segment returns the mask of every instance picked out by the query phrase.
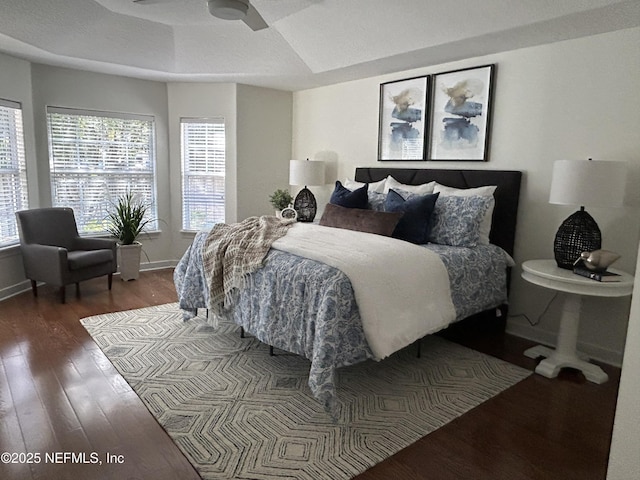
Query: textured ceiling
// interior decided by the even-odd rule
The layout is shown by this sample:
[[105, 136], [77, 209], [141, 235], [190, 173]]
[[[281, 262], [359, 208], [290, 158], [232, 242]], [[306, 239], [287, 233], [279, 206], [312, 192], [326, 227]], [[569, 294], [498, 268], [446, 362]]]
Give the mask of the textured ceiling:
[[640, 25], [640, 1], [588, 0], [251, 0], [270, 27], [255, 33], [242, 22], [221, 20], [210, 15], [204, 0], [0, 0], [0, 51], [36, 62], [164, 81], [215, 81], [234, 82], [292, 90], [302, 89], [589, 35]]

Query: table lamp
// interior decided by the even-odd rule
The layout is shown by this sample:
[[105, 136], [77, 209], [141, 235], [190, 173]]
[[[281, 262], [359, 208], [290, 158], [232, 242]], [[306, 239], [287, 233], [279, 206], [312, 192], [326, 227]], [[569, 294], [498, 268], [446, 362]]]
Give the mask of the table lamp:
[[317, 205], [316, 200], [313, 194], [306, 186], [324, 185], [325, 181], [325, 166], [323, 161], [311, 161], [307, 160], [290, 160], [290, 177], [289, 181], [290, 185], [304, 185], [304, 187], [297, 195], [294, 201], [294, 208], [298, 214], [298, 221], [305, 222], [313, 222], [317, 211]]
[[623, 205], [626, 170], [626, 162], [618, 161], [596, 161], [590, 160], [559, 160], [554, 163], [549, 201], [549, 203], [564, 205], [579, 205], [580, 209], [566, 219], [560, 226], [554, 239], [554, 254], [557, 265], [562, 268], [573, 269], [574, 262], [579, 258], [582, 252], [590, 252], [601, 248], [601, 232], [593, 217], [585, 211], [585, 205], [592, 207], [619, 207]]

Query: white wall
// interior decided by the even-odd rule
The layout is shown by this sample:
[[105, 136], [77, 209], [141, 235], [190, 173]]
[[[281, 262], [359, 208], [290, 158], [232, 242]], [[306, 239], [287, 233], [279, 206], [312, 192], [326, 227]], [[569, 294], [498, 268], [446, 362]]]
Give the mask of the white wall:
[[238, 193], [238, 220], [251, 216], [275, 213], [269, 202], [269, 196], [277, 188], [288, 188], [289, 160], [291, 159], [292, 111], [293, 97], [291, 92], [281, 91], [238, 84], [237, 107], [237, 139], [238, 163], [237, 168], [238, 184], [243, 186]]
[[640, 468], [640, 428], [638, 428], [638, 419], [640, 419], [640, 377], [638, 373], [640, 369], [640, 325], [640, 250], [639, 248], [636, 270], [634, 290], [622, 370], [608, 468], [607, 478], [611, 480], [625, 480], [637, 478]]
[[[578, 208], [549, 205], [548, 198], [553, 161], [562, 158], [621, 160], [629, 161], [629, 170], [625, 208], [611, 210], [589, 209], [601, 227], [603, 234], [603, 247], [623, 254], [615, 266], [631, 272], [635, 269], [640, 221], [638, 213], [640, 204], [640, 136], [637, 131], [640, 120], [640, 58], [636, 50], [640, 42], [640, 29], [636, 28], [616, 32], [372, 78], [298, 92], [294, 96], [293, 157], [329, 158], [334, 160], [333, 175], [328, 181], [352, 176], [356, 166], [444, 168], [515, 169], [524, 171], [515, 253], [518, 264], [528, 259], [553, 257], [553, 239], [560, 222]], [[490, 162], [377, 162], [378, 114], [379, 84], [385, 82], [479, 65], [497, 63]], [[580, 338], [581, 348], [594, 357], [615, 364], [620, 364], [625, 339], [630, 300], [587, 298], [585, 302]], [[516, 268], [513, 277], [510, 313], [524, 313], [534, 320], [542, 311], [553, 293], [526, 283], [520, 277], [520, 269]], [[553, 344], [558, 330], [559, 301], [535, 328], [521, 317], [509, 319], [508, 330], [522, 336]], [[315, 194], [326, 201], [332, 188], [328, 186]]]

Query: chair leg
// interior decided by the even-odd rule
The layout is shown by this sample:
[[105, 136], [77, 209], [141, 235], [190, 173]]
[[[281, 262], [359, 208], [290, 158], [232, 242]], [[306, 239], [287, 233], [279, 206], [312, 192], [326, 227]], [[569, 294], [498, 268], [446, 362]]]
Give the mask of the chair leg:
[[76, 296], [79, 297], [80, 297], [80, 283], [78, 282], [76, 282]]
[[66, 303], [66, 290], [64, 285], [60, 287], [60, 291], [61, 303], [64, 304]]
[[35, 280], [31, 280], [31, 286], [34, 297], [37, 297], [38, 295], [37, 287], [37, 283]]
[[113, 275], [114, 274], [110, 273], [108, 275], [108, 289], [111, 290], [112, 288], [113, 279]]
[[245, 338], [245, 332], [243, 327], [241, 327], [240, 332], [240, 336], [241, 338]]
[[273, 346], [269, 346], [269, 354], [270, 356], [274, 356], [275, 355], [274, 352], [274, 348]]

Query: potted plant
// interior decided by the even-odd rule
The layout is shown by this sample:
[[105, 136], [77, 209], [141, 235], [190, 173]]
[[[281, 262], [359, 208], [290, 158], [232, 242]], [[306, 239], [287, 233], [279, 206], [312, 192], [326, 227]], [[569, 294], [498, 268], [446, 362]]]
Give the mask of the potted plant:
[[113, 211], [108, 213], [107, 231], [119, 240], [118, 247], [120, 274], [122, 280], [136, 280], [139, 275], [142, 246], [137, 238], [151, 220], [145, 217], [150, 206], [138, 198], [132, 192], [128, 191], [115, 202]]
[[293, 203], [293, 198], [288, 190], [281, 189], [277, 189], [269, 198], [270, 202], [276, 211], [276, 216], [280, 217], [280, 214], [283, 209], [286, 208]]

